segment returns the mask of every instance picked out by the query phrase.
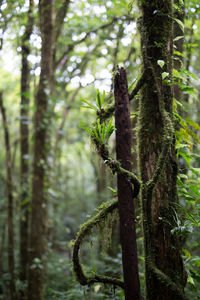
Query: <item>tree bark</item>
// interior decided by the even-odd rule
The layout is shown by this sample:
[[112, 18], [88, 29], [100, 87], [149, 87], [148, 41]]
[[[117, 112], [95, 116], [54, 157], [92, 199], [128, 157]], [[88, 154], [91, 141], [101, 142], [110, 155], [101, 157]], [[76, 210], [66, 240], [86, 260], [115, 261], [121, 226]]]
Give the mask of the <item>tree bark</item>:
[[[125, 300], [141, 300], [139, 276], [138, 271], [138, 263], [136, 237], [135, 214], [131, 183], [122, 175], [117, 175], [118, 198], [118, 202], [120, 222], [120, 236], [122, 248], [122, 258], [124, 278], [125, 296]], [[130, 117], [129, 100], [127, 82], [125, 70], [122, 68], [117, 71], [114, 82], [115, 108], [116, 138], [116, 147], [117, 159], [123, 168], [131, 172], [131, 126]]]
[[16, 296], [15, 276], [14, 273], [15, 266], [14, 253], [14, 236], [13, 215], [13, 196], [12, 189], [13, 185], [12, 180], [11, 159], [10, 143], [10, 139], [7, 121], [6, 112], [5, 108], [3, 104], [3, 96], [1, 91], [0, 93], [0, 107], [2, 116], [4, 132], [5, 143], [6, 153], [6, 166], [7, 178], [6, 182], [7, 192], [7, 196], [8, 202], [7, 206], [8, 228], [8, 268], [10, 276], [10, 280], [9, 285], [10, 288], [9, 293], [9, 300], [14, 300]]
[[[146, 299], [151, 300], [176, 300], [185, 299], [183, 292], [184, 287], [183, 264], [181, 256], [181, 245], [179, 237], [170, 231], [176, 226], [175, 215], [176, 204], [178, 200], [176, 184], [177, 176], [177, 166], [172, 125], [173, 119], [173, 98], [172, 87], [161, 78], [164, 71], [167, 75], [166, 79], [171, 79], [172, 69], [173, 40], [172, 21], [172, 17], [173, 13], [171, 0], [154, 1], [150, 0], [144, 0], [141, 5], [142, 15], [140, 20], [141, 40], [141, 45], [143, 61], [143, 67], [146, 74], [146, 83], [141, 94], [139, 120], [139, 130], [138, 134], [139, 152], [139, 160], [140, 176], [143, 183], [142, 187], [141, 198], [143, 209], [143, 222], [145, 253], [146, 281]], [[162, 69], [158, 64], [158, 60], [163, 60], [165, 64]]]
[[1, 240], [0, 255], [0, 277], [2, 276], [3, 268], [4, 257], [5, 243], [6, 232], [7, 222], [7, 217], [3, 224], [2, 231]]
[[[29, 166], [29, 110], [30, 88], [29, 84], [30, 70], [28, 60], [28, 56], [30, 53], [29, 40], [32, 32], [33, 26], [33, 0], [30, 0], [29, 5], [28, 17], [28, 21], [25, 33], [22, 40], [22, 59], [21, 82], [21, 96], [20, 129], [20, 133], [21, 137], [20, 141], [21, 153], [20, 152], [21, 158], [21, 203], [20, 208], [21, 212], [20, 217], [20, 281], [27, 281], [28, 252], [28, 235], [29, 213], [28, 209], [29, 205]], [[24, 300], [24, 291], [21, 291], [21, 296]]]
[[39, 0], [40, 24], [42, 38], [41, 61], [41, 71], [39, 85], [36, 100], [35, 130], [34, 149], [33, 173], [32, 190], [32, 200], [31, 221], [30, 244], [29, 278], [28, 281], [28, 300], [39, 300], [43, 299], [43, 293], [45, 270], [46, 236], [47, 230], [46, 222], [47, 224], [47, 197], [46, 193], [47, 187], [47, 180], [46, 176], [48, 148], [47, 144], [49, 120], [48, 103], [48, 98], [50, 95], [52, 80], [52, 65], [53, 57], [52, 53], [53, 33], [52, 18], [53, 4], [53, 0]]
[[[181, 53], [183, 53], [184, 39], [184, 33], [179, 24], [175, 21], [173, 27], [173, 37], [174, 39], [181, 36], [183, 37], [174, 42], [175, 48], [176, 46], [175, 50]], [[175, 13], [175, 17], [181, 21], [183, 24], [184, 22], [184, 6], [183, 4], [180, 8], [179, 1], [180, 0], [176, 0], [175, 3], [179, 8], [179, 10], [176, 10]], [[183, 66], [183, 57], [178, 55], [175, 55], [174, 66], [175, 69], [179, 71]], [[182, 99], [182, 92], [180, 86], [176, 85], [174, 87], [174, 96], [176, 100], [181, 101]]]

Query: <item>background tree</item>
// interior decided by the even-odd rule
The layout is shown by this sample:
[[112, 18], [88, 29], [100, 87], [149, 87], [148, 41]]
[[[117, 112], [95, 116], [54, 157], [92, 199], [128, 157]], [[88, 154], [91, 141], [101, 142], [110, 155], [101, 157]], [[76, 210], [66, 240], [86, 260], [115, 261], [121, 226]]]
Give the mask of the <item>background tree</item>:
[[[29, 46], [30, 39], [33, 29], [33, 10], [34, 4], [33, 0], [30, 0], [29, 5], [28, 18], [25, 32], [22, 38], [22, 59], [21, 82], [21, 97], [20, 126], [21, 144], [20, 142], [21, 149], [20, 153], [21, 157], [21, 203], [20, 226], [20, 279], [22, 282], [27, 280], [28, 253], [28, 240], [29, 218], [29, 211], [30, 197], [29, 184], [30, 186], [29, 177], [29, 160], [30, 156], [29, 151], [29, 114], [30, 92], [30, 68], [28, 60], [28, 55], [30, 55], [30, 44]], [[21, 296], [23, 298], [23, 292]]]
[[6, 156], [6, 182], [7, 204], [7, 212], [8, 234], [8, 258], [9, 280], [9, 289], [8, 298], [11, 299], [15, 299], [16, 297], [15, 273], [14, 275], [15, 268], [14, 245], [14, 237], [13, 216], [13, 200], [14, 202], [13, 195], [13, 187], [12, 172], [11, 159], [10, 138], [8, 124], [7, 120], [6, 111], [3, 102], [3, 95], [1, 91], [0, 96], [0, 106], [2, 117], [4, 133], [5, 144]]

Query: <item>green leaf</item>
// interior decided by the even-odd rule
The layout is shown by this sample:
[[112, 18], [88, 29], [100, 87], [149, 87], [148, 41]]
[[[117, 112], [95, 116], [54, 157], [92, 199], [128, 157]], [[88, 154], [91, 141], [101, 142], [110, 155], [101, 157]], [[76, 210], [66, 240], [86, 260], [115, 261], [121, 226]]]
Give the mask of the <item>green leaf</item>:
[[174, 41], [177, 41], [185, 37], [183, 36], [178, 36], [174, 38]]
[[98, 272], [97, 271], [94, 265], [91, 266], [94, 273]]
[[88, 105], [85, 107], [89, 107], [91, 109], [96, 110], [96, 107], [92, 104], [84, 99], [80, 98], [82, 99], [80, 100]]
[[113, 132], [115, 127], [113, 125], [113, 119], [110, 119], [109, 124], [108, 122], [106, 134], [107, 139], [109, 139], [109, 138], [112, 134]]
[[101, 98], [99, 89], [97, 89], [97, 93], [96, 98], [97, 107], [98, 107], [100, 111], [102, 106], [101, 102]]
[[200, 131], [200, 127], [199, 124], [198, 124], [189, 118], [184, 119], [186, 120], [186, 122], [196, 130]]
[[169, 77], [169, 73], [167, 72], [163, 72], [162, 75], [162, 79], [164, 80], [168, 75]]
[[166, 63], [162, 60], [157, 60], [157, 63], [162, 69], [163, 67], [165, 64]]
[[181, 74], [182, 73], [186, 75], [187, 75], [188, 78], [192, 77], [194, 80], [198, 80], [197, 76], [192, 72], [186, 69], [182, 68], [180, 70]]
[[178, 19], [174, 18], [174, 19], [180, 27], [183, 32], [184, 32], [184, 25], [182, 21]]
[[105, 140], [106, 131], [106, 127], [104, 123], [102, 126], [102, 142], [106, 141]]
[[188, 274], [187, 282], [193, 285], [195, 285], [193, 278], [189, 275]]
[[101, 102], [101, 106], [103, 106], [105, 98], [105, 90], [103, 90], [102, 98]]
[[85, 124], [84, 122], [80, 121], [80, 123], [79, 127], [84, 130], [90, 135], [92, 135], [92, 131], [90, 127]]
[[176, 50], [174, 50], [174, 55], [180, 56], [184, 57], [184, 54]]
[[117, 190], [112, 188], [113, 187], [108, 187], [109, 191], [110, 190], [115, 194], [117, 194]]

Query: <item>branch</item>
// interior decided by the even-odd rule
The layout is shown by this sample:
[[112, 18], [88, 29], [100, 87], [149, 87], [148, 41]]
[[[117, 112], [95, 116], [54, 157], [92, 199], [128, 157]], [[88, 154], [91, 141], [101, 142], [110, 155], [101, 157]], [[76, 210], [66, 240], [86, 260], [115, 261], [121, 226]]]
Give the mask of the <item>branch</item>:
[[164, 136], [163, 147], [158, 159], [156, 163], [156, 165], [154, 173], [152, 177], [147, 183], [147, 187], [148, 191], [152, 191], [156, 184], [157, 183], [162, 171], [172, 142], [174, 130], [171, 118], [170, 117], [168, 112], [166, 111], [165, 106], [164, 98], [162, 94], [160, 89], [158, 80], [154, 69], [152, 65], [151, 70], [152, 68], [152, 73], [156, 86], [158, 94], [159, 105], [159, 109], [162, 117], [163, 118], [164, 128]]
[[135, 87], [129, 96], [129, 101], [130, 101], [136, 96], [139, 91], [143, 86], [145, 83], [146, 78], [145, 73], [146, 72], [144, 72], [141, 77], [138, 81]]
[[121, 167], [120, 163], [109, 156], [109, 153], [107, 148], [104, 143], [99, 143], [99, 142], [94, 135], [92, 138], [92, 141], [95, 145], [99, 154], [107, 165], [109, 166], [113, 173], [114, 174], [120, 174], [126, 177], [129, 182], [134, 185], [133, 194], [133, 198], [137, 197], [138, 193], [139, 195], [140, 186], [140, 182], [139, 180], [133, 172], [130, 172], [125, 169]]
[[66, 106], [63, 113], [63, 119], [61, 123], [57, 132], [55, 148], [56, 150], [61, 139], [61, 135], [58, 133], [61, 132], [63, 130], [66, 120], [68, 114], [72, 104], [74, 101], [79, 91], [82, 87], [80, 84], [79, 86], [74, 92], [69, 100], [69, 101]]
[[123, 23], [121, 23], [119, 27], [119, 30], [117, 36], [117, 41], [116, 46], [114, 50], [113, 57], [113, 73], [116, 70], [117, 66], [117, 58], [119, 50], [120, 42], [122, 38], [123, 34]]
[[[114, 24], [116, 21], [121, 20], [121, 17], [116, 17], [116, 16], [112, 18], [110, 22], [102, 25], [98, 27], [87, 32], [83, 38], [75, 42], [68, 45], [66, 50], [62, 55], [57, 61], [56, 64], [56, 68], [64, 58], [68, 55], [70, 51], [74, 49], [74, 47], [80, 44], [86, 40], [90, 35], [92, 33], [96, 33], [100, 30], [106, 29], [108, 27]], [[133, 18], [126, 16], [126, 20], [133, 20]]]
[[91, 219], [82, 225], [77, 235], [76, 239], [74, 243], [73, 254], [72, 263], [73, 261], [73, 268], [77, 279], [81, 285], [90, 285], [98, 282], [106, 284], [108, 283], [119, 287], [124, 288], [124, 284], [121, 280], [114, 278], [111, 277], [94, 274], [94, 276], [86, 276], [84, 272], [80, 263], [79, 254], [80, 247], [85, 237], [90, 234], [93, 227], [98, 225], [100, 223], [107, 218], [108, 214], [110, 214], [118, 207], [118, 203], [117, 200], [115, 200], [106, 206], [105, 205], [105, 204], [99, 208], [99, 212]]
[[71, 0], [64, 0], [63, 4], [62, 4], [57, 13], [55, 20], [55, 28], [56, 26], [55, 33], [55, 44], [60, 35], [64, 21], [64, 19], [67, 13], [69, 7], [70, 1]]
[[29, 51], [29, 47], [28, 45], [27, 47], [27, 43], [29, 40], [33, 30], [33, 25], [34, 19], [33, 14], [34, 2], [33, 0], [29, 0], [29, 5], [28, 16], [28, 20], [25, 32], [22, 38], [22, 48], [26, 49], [26, 46], [28, 49], [28, 54], [30, 50]]
[[[129, 62], [132, 55], [132, 54], [136, 52], [136, 48], [135, 47], [131, 47], [126, 58], [127, 59], [125, 59], [123, 64], [125, 65], [127, 61], [128, 62]], [[132, 42], [133, 44], [133, 41]]]
[[[144, 72], [141, 77], [138, 81], [135, 87], [129, 96], [129, 101], [130, 101], [136, 96], [139, 91], [143, 86], [145, 83], [146, 77]], [[115, 107], [114, 105], [110, 105], [110, 107], [108, 109], [98, 112], [98, 116], [101, 122], [105, 121], [106, 120], [111, 117], [112, 117], [113, 113], [114, 113]]]

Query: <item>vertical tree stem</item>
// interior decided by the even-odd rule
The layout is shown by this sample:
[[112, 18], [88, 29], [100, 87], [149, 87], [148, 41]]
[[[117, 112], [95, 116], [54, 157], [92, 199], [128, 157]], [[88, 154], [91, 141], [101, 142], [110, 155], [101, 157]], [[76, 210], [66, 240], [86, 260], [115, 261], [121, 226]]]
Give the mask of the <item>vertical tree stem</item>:
[[[21, 100], [20, 123], [20, 132], [21, 164], [21, 203], [20, 208], [21, 212], [20, 217], [20, 280], [23, 281], [27, 280], [28, 251], [28, 235], [29, 213], [28, 208], [29, 204], [28, 200], [29, 194], [29, 130], [29, 119], [28, 115], [29, 113], [30, 85], [29, 80], [30, 74], [30, 70], [28, 60], [28, 56], [30, 53], [29, 40], [32, 32], [33, 26], [33, 8], [34, 2], [31, 0], [29, 2], [28, 21], [25, 33], [22, 40], [22, 59], [21, 82]], [[21, 297], [24, 298], [24, 291], [21, 291]]]
[[10, 139], [7, 121], [6, 112], [5, 108], [3, 104], [3, 95], [1, 91], [0, 94], [0, 108], [2, 116], [4, 132], [5, 143], [6, 153], [6, 166], [7, 178], [6, 182], [7, 188], [7, 194], [8, 202], [7, 206], [8, 222], [8, 267], [10, 275], [10, 283], [9, 300], [17, 299], [16, 298], [16, 291], [14, 273], [15, 264], [14, 257], [14, 237], [13, 216], [13, 200], [12, 185], [13, 187], [12, 180], [11, 158], [10, 143]]
[[[141, 300], [140, 291], [140, 286], [138, 270], [138, 260], [137, 253], [136, 236], [135, 215], [131, 184], [123, 175], [119, 174], [117, 176], [118, 198], [118, 202], [120, 222], [120, 234], [122, 249], [122, 257], [124, 278], [125, 294], [125, 300]], [[126, 73], [124, 69], [120, 67], [117, 71], [114, 81], [115, 109], [116, 137], [116, 149], [117, 159], [125, 170], [131, 171], [131, 126], [130, 117], [129, 100]]]

